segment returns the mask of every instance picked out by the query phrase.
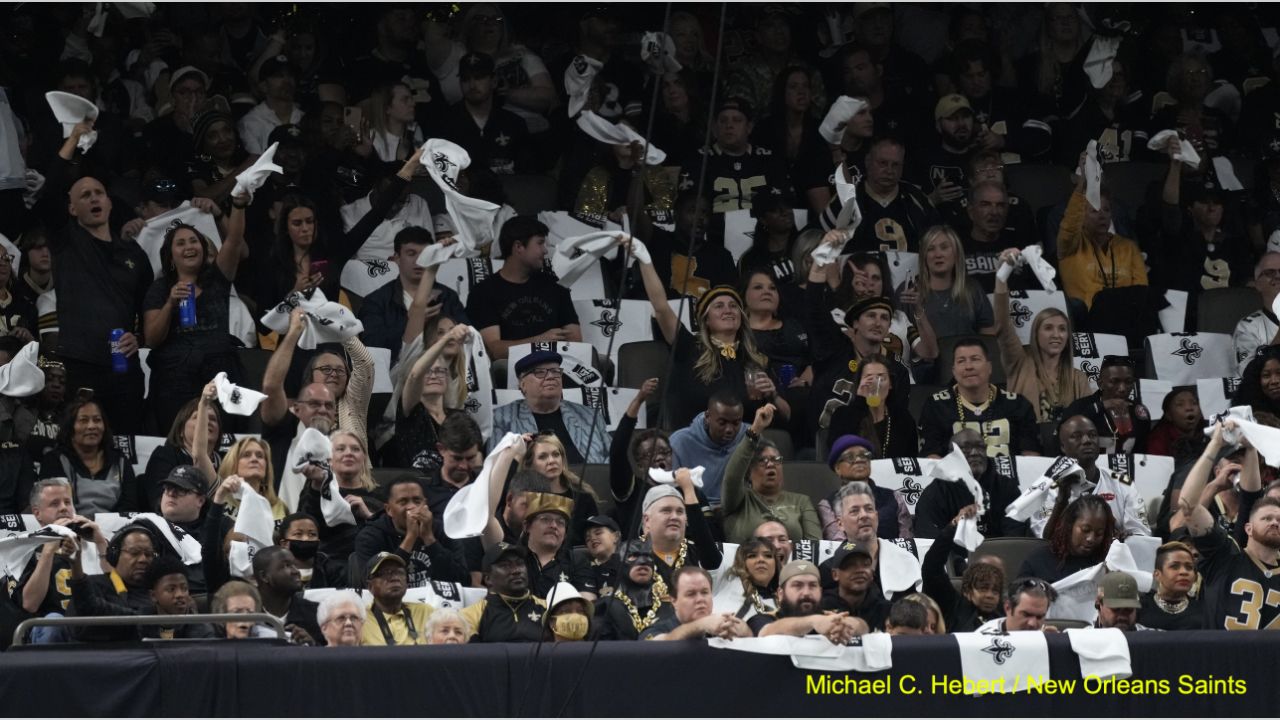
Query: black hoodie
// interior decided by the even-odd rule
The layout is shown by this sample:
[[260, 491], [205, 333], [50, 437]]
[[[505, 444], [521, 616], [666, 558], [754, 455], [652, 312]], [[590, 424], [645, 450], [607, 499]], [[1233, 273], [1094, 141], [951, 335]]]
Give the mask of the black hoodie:
[[470, 577], [461, 555], [447, 548], [439, 541], [427, 546], [419, 539], [410, 553], [399, 548], [406, 534], [397, 531], [389, 515], [383, 510], [369, 520], [356, 535], [352, 560], [358, 568], [363, 568], [369, 559], [381, 552], [394, 552], [406, 561], [409, 571], [409, 587], [423, 587], [433, 580], [469, 584]]

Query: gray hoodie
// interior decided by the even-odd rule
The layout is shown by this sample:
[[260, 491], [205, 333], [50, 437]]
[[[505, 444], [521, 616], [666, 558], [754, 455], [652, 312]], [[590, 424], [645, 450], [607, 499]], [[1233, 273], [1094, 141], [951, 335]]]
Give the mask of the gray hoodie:
[[674, 467], [682, 467], [691, 468], [701, 466], [705, 469], [703, 477], [703, 491], [709, 502], [714, 505], [720, 503], [721, 488], [725, 467], [733, 450], [743, 438], [749, 426], [743, 422], [734, 438], [728, 443], [723, 445], [715, 444], [706, 431], [705, 411], [696, 416], [688, 427], [680, 429], [671, 435], [670, 443], [674, 456]]

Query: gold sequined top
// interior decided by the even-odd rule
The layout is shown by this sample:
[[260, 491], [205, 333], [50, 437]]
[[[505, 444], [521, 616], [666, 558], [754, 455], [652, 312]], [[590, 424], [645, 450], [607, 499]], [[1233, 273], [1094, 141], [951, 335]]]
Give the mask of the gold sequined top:
[[[654, 222], [663, 224], [673, 222], [673, 206], [676, 188], [676, 175], [673, 168], [658, 166], [650, 166], [643, 169], [643, 177], [646, 193], [646, 210]], [[594, 221], [603, 227], [609, 213], [616, 209], [608, 207], [609, 195], [610, 170], [604, 166], [596, 166], [589, 171], [582, 182], [575, 205], [575, 214], [585, 220]]]

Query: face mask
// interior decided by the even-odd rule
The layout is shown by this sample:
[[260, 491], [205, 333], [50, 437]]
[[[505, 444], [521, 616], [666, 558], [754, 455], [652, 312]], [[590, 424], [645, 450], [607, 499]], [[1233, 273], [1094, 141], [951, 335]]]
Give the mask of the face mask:
[[289, 549], [297, 559], [305, 561], [313, 559], [318, 554], [319, 541], [315, 541], [289, 540]]
[[589, 620], [586, 615], [579, 613], [567, 613], [556, 616], [551, 619], [551, 628], [557, 636], [574, 641], [581, 640], [586, 637], [589, 627]]

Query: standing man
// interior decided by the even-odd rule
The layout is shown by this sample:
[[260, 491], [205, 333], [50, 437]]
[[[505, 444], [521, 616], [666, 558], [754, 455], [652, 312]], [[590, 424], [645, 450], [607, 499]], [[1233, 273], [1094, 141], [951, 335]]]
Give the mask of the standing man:
[[506, 175], [531, 172], [528, 142], [529, 130], [524, 119], [505, 108], [496, 94], [494, 58], [484, 53], [468, 53], [459, 60], [458, 74], [462, 91], [462, 100], [449, 109], [442, 133], [443, 137], [456, 143], [466, 150], [474, 167], [486, 168], [495, 174]]

